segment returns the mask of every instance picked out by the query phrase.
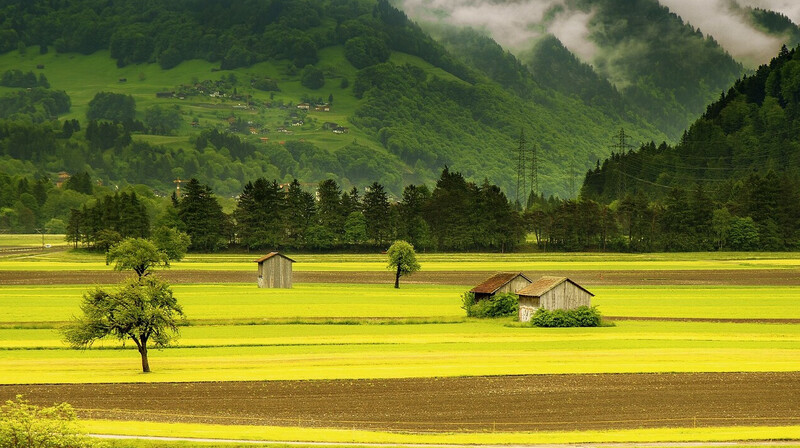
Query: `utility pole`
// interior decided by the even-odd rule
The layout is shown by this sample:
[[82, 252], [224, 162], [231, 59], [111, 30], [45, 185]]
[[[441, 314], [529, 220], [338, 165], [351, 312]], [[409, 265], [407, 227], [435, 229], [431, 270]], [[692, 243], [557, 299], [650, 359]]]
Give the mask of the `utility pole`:
[[616, 149], [620, 157], [620, 164], [617, 185], [617, 197], [621, 197], [623, 193], [627, 190], [627, 182], [625, 170], [625, 160], [624, 156], [632, 146], [626, 142], [629, 136], [625, 134], [624, 128], [621, 128], [618, 134], [618, 142], [610, 146], [612, 149]]
[[526, 141], [524, 135], [524, 130], [521, 130], [518, 142], [517, 155], [517, 174], [516, 197], [516, 202], [522, 210], [526, 206], [520, 200], [520, 192], [527, 192], [526, 177], [526, 168], [527, 164], [526, 157], [526, 148], [525, 150]]

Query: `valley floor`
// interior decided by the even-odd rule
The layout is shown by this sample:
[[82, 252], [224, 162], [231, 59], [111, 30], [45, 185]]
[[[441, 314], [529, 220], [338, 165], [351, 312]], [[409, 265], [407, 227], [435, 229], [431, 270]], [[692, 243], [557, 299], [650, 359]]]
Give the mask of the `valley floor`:
[[742, 372], [736, 373], [591, 374], [585, 375], [532, 375], [477, 377], [296, 381], [172, 383], [0, 385], [0, 399], [9, 399], [21, 392], [34, 403], [49, 404], [54, 396], [71, 403], [84, 418], [208, 424], [293, 426], [392, 431], [435, 432], [538, 431], [654, 428], [659, 427], [690, 427], [792, 425], [800, 424], [797, 405], [800, 400], [800, 372]]

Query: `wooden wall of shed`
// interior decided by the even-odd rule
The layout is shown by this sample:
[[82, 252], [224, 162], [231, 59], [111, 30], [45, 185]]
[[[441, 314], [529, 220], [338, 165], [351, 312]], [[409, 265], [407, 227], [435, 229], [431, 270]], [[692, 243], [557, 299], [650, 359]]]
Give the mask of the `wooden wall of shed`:
[[259, 287], [264, 288], [292, 288], [292, 262], [285, 258], [280, 256], [274, 256], [260, 263], [259, 280]]
[[521, 276], [518, 276], [509, 282], [498, 290], [495, 294], [504, 293], [515, 293], [525, 287], [532, 283]]
[[540, 298], [536, 297], [530, 297], [520, 296], [519, 299], [519, 307], [518, 316], [520, 322], [529, 322], [536, 311], [539, 307], [540, 303]]
[[563, 310], [573, 309], [582, 306], [591, 306], [591, 295], [585, 291], [569, 282], [565, 281], [551, 290], [541, 296], [540, 301], [540, 306], [548, 310], [565, 309]]

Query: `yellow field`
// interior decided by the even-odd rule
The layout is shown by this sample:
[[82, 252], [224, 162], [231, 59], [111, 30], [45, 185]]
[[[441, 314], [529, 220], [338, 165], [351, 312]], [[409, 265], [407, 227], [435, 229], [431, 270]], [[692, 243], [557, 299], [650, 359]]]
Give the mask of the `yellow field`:
[[439, 433], [417, 434], [316, 428], [260, 426], [247, 426], [121, 422], [117, 421], [92, 420], [83, 422], [87, 431], [92, 433], [128, 435], [144, 435], [170, 437], [217, 438], [244, 440], [257, 440], [344, 443], [452, 444], [499, 444], [503, 445], [524, 444], [564, 444], [617, 442], [621, 443], [676, 442], [702, 442], [800, 439], [800, 426], [724, 427], [694, 428], [669, 428], [601, 431], [583, 431], [507, 433], [503, 432], [471, 433]]

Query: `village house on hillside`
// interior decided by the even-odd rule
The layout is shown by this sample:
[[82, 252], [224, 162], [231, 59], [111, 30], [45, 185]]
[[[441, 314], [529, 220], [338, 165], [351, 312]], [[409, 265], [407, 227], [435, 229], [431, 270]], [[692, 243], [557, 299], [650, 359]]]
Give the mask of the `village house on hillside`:
[[254, 261], [258, 263], [258, 284], [259, 288], [292, 288], [292, 264], [296, 261], [277, 252], [272, 252]]
[[532, 283], [530, 279], [522, 273], [498, 273], [470, 290], [475, 296], [476, 301], [488, 298], [499, 293], [516, 293]]
[[519, 321], [528, 322], [537, 309], [542, 308], [550, 311], [559, 309], [566, 310], [577, 308], [581, 306], [591, 306], [591, 298], [593, 294], [573, 281], [565, 277], [555, 277], [545, 276], [532, 283], [516, 292], [519, 297]]

